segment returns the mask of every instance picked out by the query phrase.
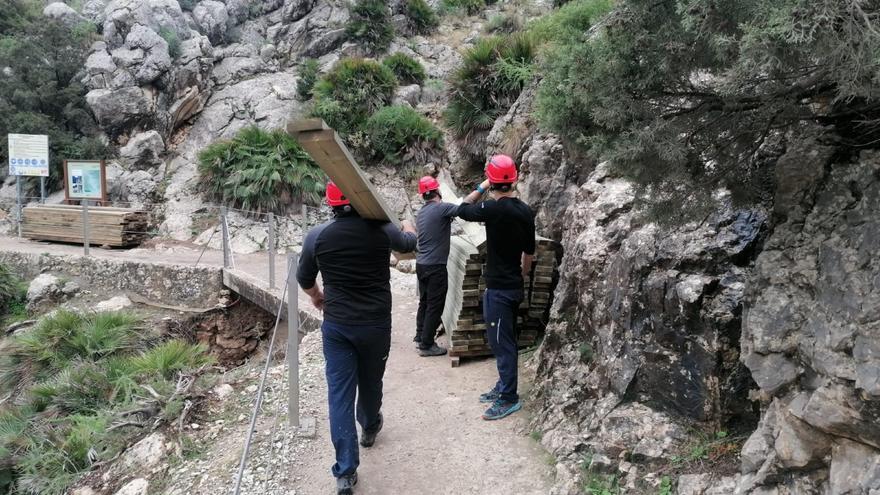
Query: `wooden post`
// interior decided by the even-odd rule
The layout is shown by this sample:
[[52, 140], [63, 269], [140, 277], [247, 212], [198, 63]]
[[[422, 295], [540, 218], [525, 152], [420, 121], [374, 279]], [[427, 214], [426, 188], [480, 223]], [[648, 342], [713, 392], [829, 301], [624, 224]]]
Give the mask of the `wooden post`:
[[90, 250], [89, 235], [89, 206], [87, 200], [82, 200], [82, 211], [83, 219], [82, 217], [83, 227], [83, 234], [84, 256], [90, 256], [89, 248]]
[[229, 241], [227, 222], [227, 208], [224, 206], [220, 206], [220, 219], [222, 240], [223, 260], [223, 268], [230, 268]]
[[275, 221], [274, 214], [270, 212], [268, 215], [268, 250], [269, 272], [269, 285], [270, 289], [275, 289]]
[[297, 292], [298, 284], [296, 279], [297, 261], [297, 254], [293, 252], [288, 254], [287, 289], [287, 300], [288, 342], [287, 349], [289, 393], [288, 416], [290, 426], [296, 428], [300, 427], [299, 396], [299, 319]]

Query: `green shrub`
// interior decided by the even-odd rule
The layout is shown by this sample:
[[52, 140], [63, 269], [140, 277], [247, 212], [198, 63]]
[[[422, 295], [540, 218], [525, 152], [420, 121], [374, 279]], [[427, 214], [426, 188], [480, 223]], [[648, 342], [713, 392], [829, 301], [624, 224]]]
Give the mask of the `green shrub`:
[[554, 42], [558, 43], [568, 39], [577, 44], [581, 40], [584, 34], [613, 8], [614, 0], [575, 0], [566, 4], [551, 14], [540, 17], [529, 24], [528, 29], [536, 43]]
[[0, 314], [8, 314], [13, 308], [22, 303], [25, 297], [26, 290], [21, 280], [14, 274], [10, 271], [6, 265], [0, 263]]
[[176, 32], [166, 27], [161, 27], [158, 34], [167, 42], [169, 54], [172, 59], [177, 59], [181, 54], [181, 42]]
[[[101, 133], [85, 99], [87, 90], [81, 82], [81, 71], [94, 38], [95, 27], [89, 23], [70, 27], [42, 16], [43, 2], [28, 0], [5, 0], [0, 3], [0, 66], [4, 69], [0, 80], [0, 116], [0, 158], [5, 160], [8, 155], [6, 134], [10, 133], [49, 134], [50, 175], [46, 184], [50, 191], [61, 184], [61, 163], [63, 159], [93, 159], [105, 156], [106, 147], [96, 136]], [[39, 185], [37, 178], [24, 178], [26, 195], [33, 196]]]
[[518, 34], [505, 37], [492, 37], [481, 39], [475, 46], [464, 53], [462, 65], [452, 74], [450, 81], [450, 100], [444, 116], [445, 124], [460, 138], [469, 138], [473, 133], [490, 129], [497, 118], [504, 114], [516, 99], [524, 86], [532, 78], [532, 63], [536, 47], [528, 34]]
[[442, 0], [441, 4], [444, 10], [448, 12], [463, 12], [472, 15], [477, 13], [484, 9], [487, 4], [486, 0]]
[[348, 35], [351, 40], [359, 43], [370, 52], [377, 53], [387, 50], [394, 37], [394, 30], [391, 21], [389, 9], [386, 0], [359, 0], [351, 9], [351, 16], [346, 29]]
[[403, 53], [394, 53], [382, 61], [382, 64], [389, 68], [394, 74], [400, 84], [422, 84], [427, 76], [424, 68], [418, 61]]
[[409, 106], [399, 105], [386, 107], [380, 110], [370, 118], [366, 126], [369, 143], [373, 151], [378, 158], [395, 165], [410, 164], [412, 169], [418, 169], [439, 153], [442, 143], [442, 134], [432, 123]]
[[301, 65], [299, 73], [300, 78], [297, 82], [297, 93], [300, 100], [306, 101], [312, 98], [314, 86], [317, 81], [319, 73], [319, 62], [315, 59], [306, 59]]
[[417, 34], [428, 34], [439, 26], [439, 20], [435, 11], [429, 6], [425, 0], [406, 0], [405, 9], [405, 14], [409, 20], [414, 30]]
[[319, 81], [314, 90], [316, 105], [315, 103], [314, 115], [323, 118], [331, 127], [344, 134], [350, 134], [358, 130], [374, 112], [390, 103], [393, 97], [397, 82], [393, 72], [385, 66], [373, 61], [361, 59], [343, 59]]
[[214, 143], [199, 152], [199, 170], [202, 176], [202, 187], [210, 198], [221, 203], [250, 211], [283, 213], [295, 204], [307, 203], [318, 204], [324, 187], [324, 174], [293, 138], [281, 130], [265, 131], [256, 127], [249, 127], [241, 130], [234, 138]]
[[154, 337], [142, 330], [143, 323], [140, 318], [126, 313], [79, 314], [60, 310], [53, 315], [45, 317], [30, 331], [3, 339], [0, 355], [3, 359], [1, 392], [8, 398], [0, 412], [0, 489], [3, 493], [40, 494], [62, 494], [84, 472], [92, 468], [94, 462], [112, 460], [142, 430], [111, 428], [111, 422], [134, 419], [120, 412], [143, 406], [142, 400], [147, 386], [164, 397], [170, 397], [175, 389], [177, 372], [187, 372], [211, 362], [204, 347], [177, 341], [164, 342], [155, 347]]
[[507, 13], [496, 14], [489, 19], [484, 27], [485, 32], [492, 34], [510, 34], [521, 30], [524, 25], [522, 17], [517, 13]]

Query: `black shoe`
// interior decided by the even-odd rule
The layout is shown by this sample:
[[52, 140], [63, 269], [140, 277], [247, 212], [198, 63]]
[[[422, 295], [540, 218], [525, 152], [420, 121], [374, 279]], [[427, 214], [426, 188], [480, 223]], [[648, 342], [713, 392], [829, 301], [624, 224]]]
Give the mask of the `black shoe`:
[[356, 472], [349, 475], [345, 475], [337, 478], [337, 495], [353, 495], [353, 487], [358, 483], [358, 477]]
[[420, 345], [420, 338], [418, 334], [415, 337], [414, 335], [413, 341], [417, 346], [418, 348]]
[[384, 422], [383, 417], [380, 412], [377, 426], [370, 431], [365, 430], [362, 432], [362, 436], [360, 440], [360, 446], [367, 448], [374, 446], [375, 441], [378, 434], [381, 430], [383, 426]]
[[419, 347], [419, 355], [423, 357], [441, 356], [446, 354], [447, 350], [445, 348], [439, 347], [436, 343], [431, 346], [427, 348]]

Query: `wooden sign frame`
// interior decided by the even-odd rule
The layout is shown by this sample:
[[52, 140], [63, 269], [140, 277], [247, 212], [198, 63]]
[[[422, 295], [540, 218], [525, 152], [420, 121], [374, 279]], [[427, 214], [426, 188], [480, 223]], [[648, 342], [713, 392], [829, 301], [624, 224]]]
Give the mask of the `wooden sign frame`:
[[[106, 178], [106, 164], [104, 160], [64, 160], [62, 168], [63, 174], [63, 179], [65, 195], [65, 203], [70, 204], [74, 201], [94, 201], [100, 206], [105, 206], [108, 202], [108, 194]], [[73, 193], [68, 186], [69, 171], [68, 168], [70, 162], [87, 163], [99, 163], [101, 191], [101, 195], [99, 198], [83, 196], [79, 196]]]

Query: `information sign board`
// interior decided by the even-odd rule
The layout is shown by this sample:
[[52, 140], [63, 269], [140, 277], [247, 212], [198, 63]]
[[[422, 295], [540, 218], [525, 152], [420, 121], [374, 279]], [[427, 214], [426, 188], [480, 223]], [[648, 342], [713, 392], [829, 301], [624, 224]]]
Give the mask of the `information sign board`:
[[9, 175], [16, 176], [34, 176], [49, 177], [49, 158], [48, 135], [8, 134], [9, 164]]

